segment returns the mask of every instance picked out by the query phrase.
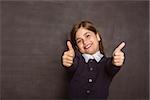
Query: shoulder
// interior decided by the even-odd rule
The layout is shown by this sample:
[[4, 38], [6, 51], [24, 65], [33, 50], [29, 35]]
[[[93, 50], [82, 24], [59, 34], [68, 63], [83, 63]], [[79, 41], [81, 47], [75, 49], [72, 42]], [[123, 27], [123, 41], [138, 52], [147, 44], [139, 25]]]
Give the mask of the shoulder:
[[83, 60], [83, 56], [82, 56], [81, 52], [80, 52], [77, 50], [75, 50], [75, 59], [78, 60]]
[[104, 57], [102, 57], [100, 62], [107, 62], [112, 60], [112, 57], [108, 57], [104, 55], [102, 56]]

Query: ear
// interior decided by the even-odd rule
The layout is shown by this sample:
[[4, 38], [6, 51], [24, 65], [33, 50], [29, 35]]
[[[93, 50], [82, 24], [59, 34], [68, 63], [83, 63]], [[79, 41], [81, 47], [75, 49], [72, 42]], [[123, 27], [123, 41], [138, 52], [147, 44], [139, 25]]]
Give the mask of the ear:
[[100, 33], [96, 33], [96, 38], [97, 36], [98, 41], [101, 41], [99, 34]]

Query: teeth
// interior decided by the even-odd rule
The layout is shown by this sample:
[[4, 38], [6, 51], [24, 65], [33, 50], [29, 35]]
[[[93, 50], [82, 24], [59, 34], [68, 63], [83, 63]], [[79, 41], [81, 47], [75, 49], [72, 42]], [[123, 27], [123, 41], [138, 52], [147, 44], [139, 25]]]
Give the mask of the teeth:
[[85, 49], [89, 48], [91, 45], [90, 44], [86, 46], [85, 45]]

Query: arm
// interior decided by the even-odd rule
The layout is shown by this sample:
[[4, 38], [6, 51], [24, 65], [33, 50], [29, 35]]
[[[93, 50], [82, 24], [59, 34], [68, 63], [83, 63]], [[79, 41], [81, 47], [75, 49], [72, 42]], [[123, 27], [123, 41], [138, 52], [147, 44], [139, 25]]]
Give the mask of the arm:
[[124, 54], [124, 52], [120, 50], [125, 46], [125, 43], [123, 42], [114, 50], [112, 58], [113, 58], [112, 61], [113, 65], [118, 66], [119, 67], [123, 65], [125, 57]]
[[74, 56], [75, 58], [75, 53], [71, 43], [69, 42], [71, 41], [67, 41], [68, 50], [64, 52], [64, 53], [62, 57], [62, 62], [63, 66], [67, 67], [71, 67], [72, 63], [73, 65]]
[[115, 49], [111, 58], [108, 58], [107, 65], [106, 64], [107, 68], [106, 66], [107, 70], [107, 73], [108, 71], [109, 75], [113, 76], [119, 71], [122, 66], [124, 62], [125, 57], [124, 56], [124, 52], [121, 51], [121, 50], [125, 45], [125, 43], [123, 42]]
[[74, 72], [77, 66], [78, 60], [77, 62], [77, 57], [75, 57], [75, 52], [73, 48], [71, 43], [69, 42], [71, 41], [67, 41], [68, 50], [64, 52], [63, 56], [62, 57], [62, 64], [66, 70], [70, 72]]
[[112, 63], [113, 59], [113, 57], [109, 58], [107, 58], [106, 65], [106, 71], [108, 74], [108, 75], [113, 77], [116, 73], [120, 70], [121, 66], [117, 66]]

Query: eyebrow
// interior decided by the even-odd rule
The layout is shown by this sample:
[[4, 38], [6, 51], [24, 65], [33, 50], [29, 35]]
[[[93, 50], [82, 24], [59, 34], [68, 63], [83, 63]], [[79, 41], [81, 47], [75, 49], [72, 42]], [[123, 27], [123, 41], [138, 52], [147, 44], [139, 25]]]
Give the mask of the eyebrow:
[[89, 33], [91, 32], [87, 32], [83, 34], [85, 35], [84, 36], [88, 34]]
[[[88, 34], [89, 33], [91, 32], [86, 32], [82, 35], [84, 36]], [[81, 38], [76, 38], [76, 41], [80, 39]]]

